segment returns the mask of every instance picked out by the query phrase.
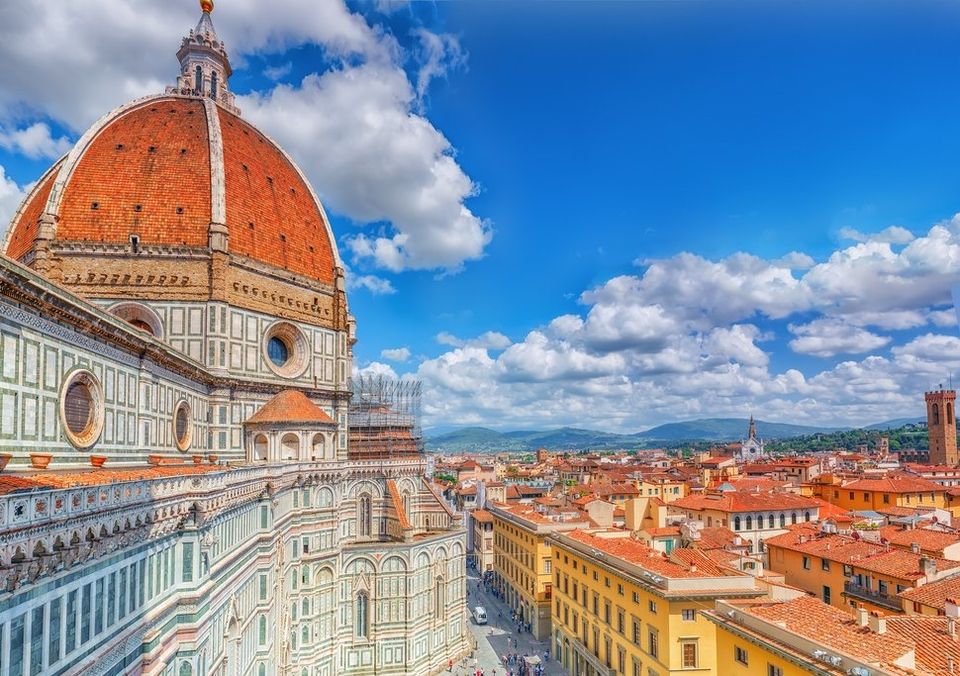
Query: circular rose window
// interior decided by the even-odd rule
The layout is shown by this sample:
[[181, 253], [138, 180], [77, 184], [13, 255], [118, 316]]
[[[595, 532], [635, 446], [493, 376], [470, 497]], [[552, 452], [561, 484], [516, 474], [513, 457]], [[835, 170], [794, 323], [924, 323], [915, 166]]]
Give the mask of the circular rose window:
[[262, 346], [264, 360], [271, 371], [280, 376], [287, 378], [294, 378], [300, 376], [308, 367], [310, 348], [309, 343], [303, 331], [289, 322], [281, 321], [271, 325], [265, 333]]
[[174, 431], [174, 437], [177, 448], [181, 451], [189, 450], [192, 440], [191, 410], [189, 404], [184, 400], [180, 400], [176, 406], [173, 419]]
[[75, 370], [66, 380], [61, 390], [60, 405], [61, 420], [67, 439], [76, 447], [80, 449], [90, 448], [98, 439], [103, 427], [103, 392], [100, 383], [89, 370]]

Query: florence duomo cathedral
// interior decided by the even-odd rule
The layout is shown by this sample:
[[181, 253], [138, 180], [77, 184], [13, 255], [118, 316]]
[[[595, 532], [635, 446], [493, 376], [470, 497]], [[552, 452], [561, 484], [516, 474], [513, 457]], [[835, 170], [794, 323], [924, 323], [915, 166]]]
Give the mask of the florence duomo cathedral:
[[343, 268], [327, 216], [308, 181], [286, 153], [242, 117], [229, 88], [230, 62], [211, 20], [213, 2], [203, 0], [201, 20], [180, 44], [180, 73], [165, 93], [138, 99], [105, 114], [35, 184], [11, 222], [0, 261], [0, 453], [0, 676], [49, 674], [290, 675], [432, 674], [466, 653], [464, 537], [463, 525], [429, 484], [418, 432], [419, 387], [414, 383], [350, 379], [355, 325], [347, 304]]

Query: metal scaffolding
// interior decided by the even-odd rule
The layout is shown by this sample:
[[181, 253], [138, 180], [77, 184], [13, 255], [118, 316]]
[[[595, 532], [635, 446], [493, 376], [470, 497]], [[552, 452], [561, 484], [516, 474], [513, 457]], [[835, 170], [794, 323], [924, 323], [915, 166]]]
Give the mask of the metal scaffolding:
[[377, 459], [415, 455], [423, 452], [423, 443], [420, 423], [422, 392], [422, 384], [419, 380], [407, 379], [396, 380], [382, 375], [368, 375], [351, 379], [350, 383], [352, 395], [349, 410], [349, 434], [348, 453], [352, 459]]

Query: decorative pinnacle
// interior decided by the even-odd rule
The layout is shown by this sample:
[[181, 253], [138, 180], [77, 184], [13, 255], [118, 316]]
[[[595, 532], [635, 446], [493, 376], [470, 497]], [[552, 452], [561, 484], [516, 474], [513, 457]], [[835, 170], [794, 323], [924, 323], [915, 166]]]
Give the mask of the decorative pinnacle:
[[209, 13], [213, 11], [214, 5], [213, 0], [200, 0], [200, 7], [204, 13]]

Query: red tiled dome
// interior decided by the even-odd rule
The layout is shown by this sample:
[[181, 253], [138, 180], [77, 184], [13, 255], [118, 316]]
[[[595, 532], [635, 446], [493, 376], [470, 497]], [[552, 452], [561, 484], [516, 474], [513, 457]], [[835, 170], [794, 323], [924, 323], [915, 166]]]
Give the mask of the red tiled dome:
[[127, 245], [132, 234], [138, 235], [141, 246], [160, 245], [207, 249], [211, 222], [227, 225], [229, 252], [332, 285], [339, 261], [329, 225], [319, 201], [297, 167], [275, 143], [231, 111], [199, 97], [164, 95], [142, 99], [115, 110], [96, 123], [78, 142], [74, 149], [46, 173], [33, 189], [12, 221], [4, 253], [13, 259], [29, 259], [43, 218], [55, 224], [54, 241]]

